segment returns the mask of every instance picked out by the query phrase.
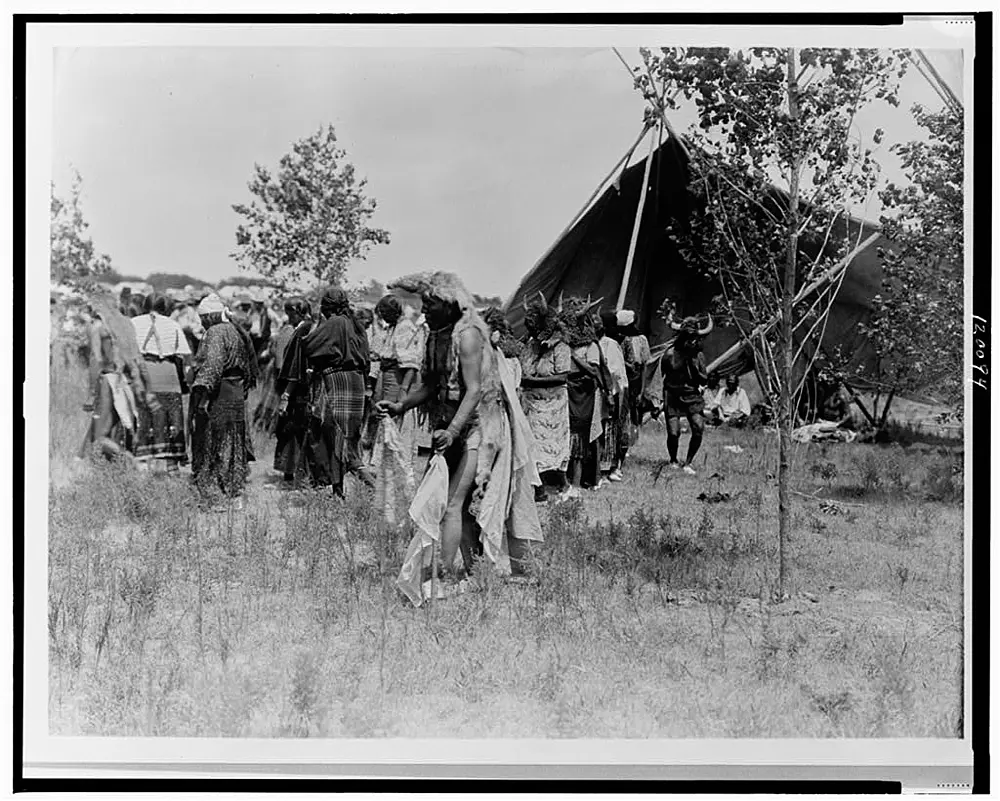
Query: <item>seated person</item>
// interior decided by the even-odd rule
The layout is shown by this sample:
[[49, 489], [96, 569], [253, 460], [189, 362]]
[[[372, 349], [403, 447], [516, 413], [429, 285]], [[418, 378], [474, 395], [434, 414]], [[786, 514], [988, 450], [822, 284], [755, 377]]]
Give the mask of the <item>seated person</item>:
[[845, 428], [853, 428], [853, 421], [851, 411], [851, 401], [843, 381], [839, 379], [833, 386], [828, 389], [819, 406], [818, 416], [820, 420], [836, 423]]
[[703, 396], [705, 404], [705, 416], [707, 421], [711, 422], [714, 417], [715, 411], [718, 407], [717, 401], [720, 390], [718, 377], [714, 375], [709, 375], [706, 386], [703, 390]]
[[719, 391], [713, 403], [711, 415], [714, 422], [732, 427], [742, 427], [750, 416], [751, 408], [746, 391], [739, 386], [738, 376], [732, 375], [727, 377], [725, 387]]

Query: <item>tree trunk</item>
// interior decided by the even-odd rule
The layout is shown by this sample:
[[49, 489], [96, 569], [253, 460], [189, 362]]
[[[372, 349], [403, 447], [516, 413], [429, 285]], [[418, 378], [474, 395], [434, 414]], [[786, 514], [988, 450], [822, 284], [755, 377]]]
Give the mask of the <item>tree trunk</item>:
[[[791, 434], [794, 418], [792, 402], [794, 344], [793, 337], [794, 327], [793, 312], [797, 259], [799, 183], [801, 161], [793, 151], [790, 155], [792, 161], [789, 176], [788, 232], [786, 260], [781, 291], [781, 303], [782, 315], [780, 341], [781, 367], [779, 431], [778, 497], [779, 501], [779, 551], [778, 592], [779, 598], [784, 598], [787, 588], [787, 558], [786, 549], [790, 534], [791, 516], [789, 487], [790, 471]], [[790, 120], [794, 123], [798, 118], [795, 54], [794, 47], [787, 50], [787, 90]], [[794, 137], [794, 130], [789, 133]]]

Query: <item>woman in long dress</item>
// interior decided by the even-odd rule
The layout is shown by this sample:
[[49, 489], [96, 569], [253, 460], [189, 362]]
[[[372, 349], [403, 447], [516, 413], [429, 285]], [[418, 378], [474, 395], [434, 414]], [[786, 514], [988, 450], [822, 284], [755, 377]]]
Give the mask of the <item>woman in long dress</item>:
[[571, 484], [584, 489], [598, 489], [600, 484], [599, 441], [603, 433], [606, 403], [604, 399], [610, 388], [610, 379], [603, 354], [599, 345], [590, 312], [591, 304], [581, 298], [568, 298], [561, 307], [560, 319], [563, 335], [571, 349], [571, 368], [567, 379], [570, 425], [570, 461], [567, 475]]
[[144, 313], [131, 319], [139, 349], [142, 355], [147, 381], [147, 391], [155, 395], [157, 402], [154, 408], [147, 404], [140, 405], [135, 455], [139, 460], [163, 464], [166, 470], [171, 471], [188, 462], [183, 404], [183, 395], [188, 389], [182, 382], [191, 351], [182, 329], [169, 315], [168, 302], [165, 296], [152, 293], [144, 299]]
[[[522, 352], [521, 404], [534, 435], [536, 466], [544, 481], [559, 488], [565, 497], [575, 497], [579, 492], [568, 483], [566, 476], [570, 458], [570, 425], [567, 380], [572, 367], [572, 351], [559, 332], [557, 312], [547, 304], [543, 297], [526, 305], [525, 325], [530, 337]], [[540, 487], [535, 500], [545, 500], [545, 489]]]
[[[290, 332], [283, 346], [276, 353], [275, 393], [279, 396], [275, 426], [276, 443], [273, 466], [287, 484], [305, 479], [311, 472], [310, 450], [308, 446], [309, 418], [308, 408], [309, 394], [309, 380], [303, 342], [305, 337], [313, 328], [312, 314], [308, 302], [303, 298], [294, 298], [285, 303], [285, 308]], [[285, 329], [278, 333], [280, 338]]]
[[623, 480], [622, 468], [630, 446], [629, 430], [628, 377], [623, 353], [616, 337], [616, 312], [606, 312], [595, 318], [594, 322], [599, 344], [611, 378], [611, 390], [609, 394], [610, 413], [607, 420], [601, 444], [601, 468], [611, 482], [619, 482]]
[[294, 299], [285, 302], [286, 321], [278, 326], [276, 332], [271, 335], [266, 346], [267, 363], [263, 373], [261, 396], [253, 415], [254, 425], [267, 432], [273, 432], [277, 423], [278, 412], [280, 404], [280, 392], [277, 386], [277, 380], [281, 369], [284, 353], [295, 327], [289, 315], [289, 308]]
[[320, 486], [330, 486], [338, 497], [344, 497], [343, 483], [347, 473], [352, 473], [369, 487], [375, 486], [372, 474], [362, 466], [360, 446], [365, 409], [365, 375], [369, 368], [369, 352], [367, 336], [362, 323], [355, 317], [345, 292], [339, 288], [329, 288], [322, 296], [320, 306], [322, 319], [304, 339], [303, 348], [312, 374], [310, 386], [310, 430], [314, 458], [314, 483]]
[[192, 469], [194, 482], [206, 501], [216, 501], [222, 497], [236, 500], [238, 506], [242, 505], [241, 498], [248, 474], [249, 437], [246, 415], [246, 396], [259, 380], [259, 369], [250, 337], [243, 329], [229, 320], [222, 299], [214, 293], [202, 301], [198, 309], [205, 332], [201, 345], [191, 393], [192, 423]]
[[[402, 304], [394, 295], [385, 295], [376, 306], [373, 327], [377, 332], [369, 339], [373, 344], [372, 361], [379, 366], [372, 397], [374, 405], [384, 401], [394, 403], [409, 393], [417, 379], [423, 358], [422, 346], [423, 340], [414, 322], [403, 315]], [[401, 503], [409, 504], [407, 493], [399, 490], [412, 482], [412, 470], [417, 450], [417, 433], [416, 410], [411, 410], [394, 422], [399, 436], [391, 443], [396, 450], [391, 456], [379, 450], [377, 441], [372, 454], [381, 453], [376, 491], [376, 504], [383, 509], [387, 522], [394, 524], [405, 517], [405, 509], [398, 508]], [[379, 419], [374, 415], [376, 432], [372, 436], [378, 435]]]

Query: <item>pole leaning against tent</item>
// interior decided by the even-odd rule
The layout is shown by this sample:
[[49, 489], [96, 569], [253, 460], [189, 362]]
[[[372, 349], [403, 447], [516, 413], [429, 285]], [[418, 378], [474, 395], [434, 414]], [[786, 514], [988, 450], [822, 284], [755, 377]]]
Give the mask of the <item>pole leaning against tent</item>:
[[[643, 181], [640, 191], [636, 214], [626, 262], [616, 306], [619, 309], [623, 308], [631, 274], [644, 207], [649, 186], [649, 180], [653, 158], [656, 149], [657, 137], [651, 133], [649, 150], [646, 159]], [[656, 125], [659, 132], [662, 123]]]
[[[818, 278], [799, 291], [792, 302], [793, 306], [814, 292], [825, 283], [832, 282], [846, 269], [856, 256], [865, 250], [879, 238], [882, 232], [876, 232], [871, 235], [851, 251], [835, 265]], [[709, 373], [716, 369], [724, 362], [738, 353], [746, 347], [749, 341], [767, 333], [781, 321], [781, 313], [776, 313], [766, 323], [759, 325], [745, 338], [740, 340], [711, 362], [706, 368]]]
[[[552, 252], [558, 244], [582, 217], [622, 164], [627, 162], [650, 128], [649, 124], [645, 124], [637, 139], [596, 187], [594, 191], [569, 223], [559, 234], [552, 243], [538, 259], [532, 268], [525, 275], [531, 274]], [[509, 298], [505, 308], [509, 307], [510, 303], [522, 288], [523, 280]]]

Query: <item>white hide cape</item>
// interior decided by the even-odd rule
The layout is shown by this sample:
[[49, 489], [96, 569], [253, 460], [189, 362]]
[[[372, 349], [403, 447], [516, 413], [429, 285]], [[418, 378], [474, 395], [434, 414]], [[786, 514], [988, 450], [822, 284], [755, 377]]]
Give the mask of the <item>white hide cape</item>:
[[[495, 355], [503, 396], [502, 413], [488, 419], [481, 408], [481, 424], [495, 429], [483, 438], [496, 446], [481, 448], [479, 472], [486, 468], [487, 477], [474, 491], [471, 507], [480, 528], [485, 557], [502, 575], [510, 572], [507, 536], [537, 542], [544, 540], [534, 500], [534, 487], [542, 485], [534, 460], [534, 439], [517, 397], [514, 372], [508, 360], [498, 350]], [[434, 455], [408, 511], [417, 529], [409, 545], [397, 582], [399, 589], [417, 607], [423, 602], [422, 587], [423, 569], [431, 564], [433, 551], [440, 539], [442, 522], [448, 503], [448, 470], [443, 455]], [[491, 464], [483, 466], [483, 458], [491, 460]]]

